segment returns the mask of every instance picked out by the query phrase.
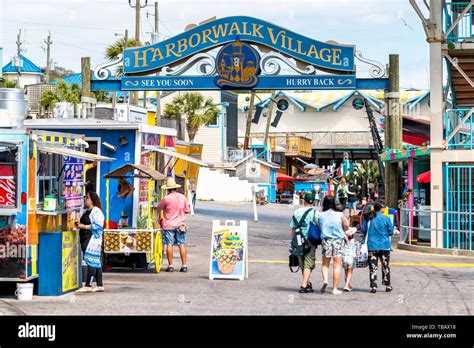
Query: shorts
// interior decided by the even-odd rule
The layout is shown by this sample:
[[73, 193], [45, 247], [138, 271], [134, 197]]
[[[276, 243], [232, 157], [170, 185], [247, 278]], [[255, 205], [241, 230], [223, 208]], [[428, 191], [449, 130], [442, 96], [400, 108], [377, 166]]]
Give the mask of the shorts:
[[355, 258], [351, 256], [343, 256], [342, 263], [343, 261], [343, 268], [346, 269], [354, 269], [355, 267]]
[[356, 208], [358, 201], [353, 201], [355, 202], [348, 202], [347, 207], [349, 208], [356, 209]]
[[164, 230], [163, 228], [162, 232], [162, 236], [163, 244], [166, 245], [170, 244], [173, 245], [184, 245], [186, 242], [186, 232], [182, 232], [177, 229], [169, 230]]
[[301, 268], [307, 269], [310, 269], [311, 271], [315, 269], [316, 253], [316, 246], [312, 245], [311, 244], [311, 248], [309, 252], [304, 256], [299, 256], [299, 264], [305, 266]]
[[327, 239], [322, 239], [322, 256], [327, 258], [336, 257], [341, 257], [345, 246], [345, 242], [344, 238], [325, 238]]

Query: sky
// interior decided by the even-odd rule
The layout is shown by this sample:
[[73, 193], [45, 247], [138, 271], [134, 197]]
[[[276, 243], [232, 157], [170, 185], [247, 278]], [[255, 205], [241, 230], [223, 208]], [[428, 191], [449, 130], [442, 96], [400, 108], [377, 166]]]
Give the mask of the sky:
[[[429, 85], [429, 48], [419, 19], [407, 0], [206, 0], [160, 0], [159, 5], [160, 40], [180, 34], [188, 24], [198, 23], [214, 16], [220, 18], [237, 15], [245, 15], [259, 18], [320, 41], [335, 41], [345, 44], [353, 44], [367, 58], [387, 65], [389, 54], [400, 54], [400, 87], [426, 89]], [[46, 63], [45, 41], [50, 30], [52, 39], [51, 56], [55, 64], [80, 72], [81, 57], [90, 56], [93, 68], [105, 61], [104, 54], [106, 47], [120, 38], [114, 34], [122, 34], [128, 28], [130, 38], [135, 36], [135, 12], [126, 0], [0, 0], [0, 45], [3, 49], [3, 66], [16, 54], [16, 39], [20, 29], [23, 54], [38, 65], [44, 67]], [[153, 13], [155, 0], [148, 0], [148, 7], [141, 10], [141, 41], [150, 41], [154, 23]], [[368, 77], [368, 65], [357, 61], [357, 77]]]

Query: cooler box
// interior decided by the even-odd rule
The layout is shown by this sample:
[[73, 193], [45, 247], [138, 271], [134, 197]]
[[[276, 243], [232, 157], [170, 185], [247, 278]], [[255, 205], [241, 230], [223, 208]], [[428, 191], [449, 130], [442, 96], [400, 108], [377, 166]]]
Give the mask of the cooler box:
[[41, 232], [40, 237], [38, 259], [39, 257], [38, 268], [39, 277], [38, 286], [38, 296], [58, 296], [78, 289], [82, 279], [81, 256], [78, 231], [65, 231], [63, 232]]

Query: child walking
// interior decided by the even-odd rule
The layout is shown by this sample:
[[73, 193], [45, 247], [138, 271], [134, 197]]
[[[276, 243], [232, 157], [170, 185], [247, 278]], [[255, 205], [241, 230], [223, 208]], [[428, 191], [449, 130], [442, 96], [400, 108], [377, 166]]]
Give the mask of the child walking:
[[351, 227], [346, 231], [345, 246], [343, 252], [342, 260], [345, 273], [345, 282], [344, 291], [348, 292], [352, 291], [351, 281], [354, 267], [355, 269], [355, 263], [357, 243], [354, 237], [355, 231], [356, 233], [356, 228]]

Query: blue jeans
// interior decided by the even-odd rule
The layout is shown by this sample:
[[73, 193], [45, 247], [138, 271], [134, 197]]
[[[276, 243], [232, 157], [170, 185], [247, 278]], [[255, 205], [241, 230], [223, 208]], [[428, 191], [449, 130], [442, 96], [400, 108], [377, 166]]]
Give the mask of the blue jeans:
[[182, 232], [177, 229], [169, 230], [164, 230], [163, 228], [162, 232], [162, 236], [163, 244], [165, 245], [169, 244], [174, 245], [183, 245], [187, 242], [185, 240], [186, 238], [186, 232]]

